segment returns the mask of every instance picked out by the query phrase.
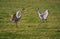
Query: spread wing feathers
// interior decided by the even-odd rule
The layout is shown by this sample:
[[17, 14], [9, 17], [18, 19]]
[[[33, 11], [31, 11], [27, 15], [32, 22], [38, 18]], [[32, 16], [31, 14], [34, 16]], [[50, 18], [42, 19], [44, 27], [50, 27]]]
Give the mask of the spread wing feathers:
[[44, 10], [46, 11], [43, 13], [44, 20], [45, 19], [48, 17], [48, 10]]
[[42, 14], [39, 14], [40, 19], [44, 19], [43, 18]]
[[42, 19], [41, 15], [42, 15], [39, 9], [38, 10], [38, 14], [40, 18], [41, 19]]
[[38, 14], [41, 20], [42, 18], [43, 20], [43, 13], [39, 11], [41, 10], [38, 9]]
[[42, 19], [47, 19], [48, 14], [48, 10], [44, 10], [46, 11], [43, 13], [42, 13], [38, 10], [38, 14], [41, 20]]
[[22, 11], [21, 13], [20, 9], [18, 12], [17, 10], [16, 17], [18, 18], [22, 17], [21, 16]]

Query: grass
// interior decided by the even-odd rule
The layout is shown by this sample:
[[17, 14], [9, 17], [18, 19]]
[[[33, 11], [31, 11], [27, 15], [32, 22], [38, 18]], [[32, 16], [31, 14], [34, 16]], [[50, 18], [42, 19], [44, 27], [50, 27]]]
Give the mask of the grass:
[[[60, 32], [57, 32], [57, 30], [60, 30], [60, 0], [0, 0], [0, 39], [60, 39]], [[18, 23], [18, 27], [17, 29], [15, 23], [12, 23], [8, 20], [10, 20], [10, 15], [14, 13], [21, 8], [25, 8], [25, 10], [22, 15], [22, 17], [19, 21]], [[49, 10], [49, 14], [48, 19], [47, 21], [49, 22], [45, 23], [47, 22], [43, 23], [42, 22], [38, 16], [36, 9], [37, 8], [39, 7], [41, 10], [41, 11], [45, 11], [43, 10], [48, 9]]]

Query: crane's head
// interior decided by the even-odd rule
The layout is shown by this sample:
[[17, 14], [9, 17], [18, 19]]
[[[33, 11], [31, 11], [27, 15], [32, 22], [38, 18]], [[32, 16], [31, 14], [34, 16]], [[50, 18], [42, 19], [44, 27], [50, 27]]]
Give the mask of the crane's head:
[[23, 12], [25, 9], [26, 8], [22, 8]]
[[35, 9], [38, 11], [39, 9], [40, 8]]
[[40, 11], [42, 10], [39, 8], [38, 8], [35, 10], [41, 13]]
[[41, 12], [40, 8], [38, 8], [35, 10], [39, 13], [41, 13]]
[[24, 13], [25, 8], [21, 8], [19, 11], [22, 13], [23, 11]]

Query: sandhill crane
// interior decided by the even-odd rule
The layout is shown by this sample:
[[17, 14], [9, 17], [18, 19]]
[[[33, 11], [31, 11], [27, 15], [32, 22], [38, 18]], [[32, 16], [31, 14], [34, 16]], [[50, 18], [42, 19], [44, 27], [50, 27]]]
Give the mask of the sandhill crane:
[[[37, 8], [38, 14], [40, 19], [42, 20], [47, 20], [48, 14], [48, 10], [46, 10], [42, 13], [43, 12], [40, 12], [39, 8]], [[44, 22], [45, 21], [43, 21], [43, 22]]]
[[16, 23], [16, 27], [17, 27], [17, 23], [18, 21], [21, 17], [22, 13], [24, 10], [24, 8], [17, 11], [17, 12], [11, 15], [11, 17], [10, 21]]

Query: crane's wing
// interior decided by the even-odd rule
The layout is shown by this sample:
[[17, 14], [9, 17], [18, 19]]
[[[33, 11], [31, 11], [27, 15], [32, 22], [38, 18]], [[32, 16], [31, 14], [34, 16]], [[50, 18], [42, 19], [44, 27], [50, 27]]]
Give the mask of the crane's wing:
[[39, 14], [40, 19], [44, 19], [43, 18], [42, 14]]
[[21, 11], [20, 10], [16, 13], [16, 17], [19, 18], [21, 17]]
[[48, 15], [48, 10], [46, 10], [43, 14], [44, 19], [47, 19]]
[[39, 7], [37, 11], [38, 11], [39, 18], [42, 19], [43, 19], [43, 15], [41, 11], [40, 13]]
[[38, 7], [38, 14], [40, 19], [42, 19], [40, 10], [39, 9]]
[[44, 19], [43, 16], [43, 14], [39, 12], [38, 13], [40, 19]]

